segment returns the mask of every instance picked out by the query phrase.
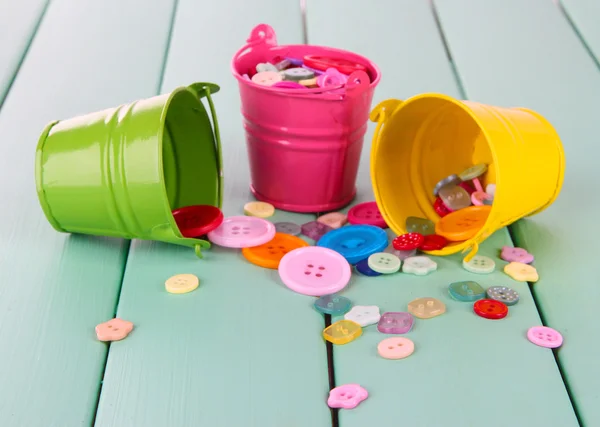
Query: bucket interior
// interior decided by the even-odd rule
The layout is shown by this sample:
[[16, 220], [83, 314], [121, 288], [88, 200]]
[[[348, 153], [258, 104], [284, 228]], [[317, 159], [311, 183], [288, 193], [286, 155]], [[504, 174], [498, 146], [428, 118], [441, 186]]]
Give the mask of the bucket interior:
[[[407, 217], [412, 216], [431, 219], [435, 224], [440, 217], [432, 206], [436, 198], [433, 193], [435, 185], [444, 178], [453, 174], [459, 174], [475, 164], [484, 163], [488, 165], [488, 171], [479, 179], [484, 188], [488, 183], [496, 183], [493, 156], [486, 138], [475, 119], [463, 108], [450, 100], [442, 98], [425, 97], [407, 102], [384, 126], [384, 132], [380, 141], [374, 167], [378, 183], [378, 191], [381, 200], [385, 200], [385, 208], [390, 227], [395, 231], [405, 232], [405, 224]], [[487, 222], [494, 216], [490, 214]], [[452, 245], [463, 244], [457, 242]]]
[[218, 206], [218, 189], [219, 181], [216, 148], [211, 124], [207, 113], [202, 103], [190, 92], [186, 90], [175, 91], [167, 105], [167, 110], [162, 138], [163, 176], [165, 188], [171, 210], [190, 205], [209, 205]]

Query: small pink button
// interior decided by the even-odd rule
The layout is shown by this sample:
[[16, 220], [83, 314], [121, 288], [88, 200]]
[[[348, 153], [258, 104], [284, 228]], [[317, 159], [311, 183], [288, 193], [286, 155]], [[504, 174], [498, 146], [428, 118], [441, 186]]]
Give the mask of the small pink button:
[[208, 233], [208, 237], [210, 241], [220, 246], [235, 248], [241, 248], [259, 246], [272, 240], [276, 233], [275, 226], [270, 222], [257, 217], [243, 216], [232, 216], [224, 219], [220, 226]]
[[345, 287], [351, 278], [351, 269], [349, 264], [343, 256], [328, 248], [311, 246], [296, 249], [289, 252], [281, 259], [278, 269], [281, 279], [287, 287], [298, 293], [313, 296], [321, 296], [336, 293]]
[[503, 246], [501, 252], [501, 258], [506, 261], [511, 262], [520, 262], [526, 264], [531, 264], [534, 260], [534, 256], [526, 250], [522, 248], [515, 247]]
[[537, 326], [529, 329], [527, 333], [527, 337], [529, 341], [539, 346], [549, 348], [556, 348], [561, 346], [563, 342], [563, 338], [561, 334], [557, 331], [549, 327], [543, 326]]
[[357, 384], [344, 384], [346, 385], [338, 386], [330, 391], [327, 403], [330, 408], [337, 408], [352, 409], [356, 407], [357, 405], [368, 397], [368, 393], [366, 389]]
[[376, 202], [372, 201], [373, 202], [367, 202], [361, 203], [351, 208], [348, 213], [348, 222], [351, 224], [364, 224], [376, 226], [382, 228], [388, 228], [377, 206]]
[[482, 206], [485, 199], [486, 200], [491, 200], [492, 198], [491, 196], [486, 193], [482, 191], [476, 191], [471, 194], [471, 200], [473, 205], [478, 206]]
[[381, 357], [388, 359], [400, 359], [405, 358], [411, 355], [414, 351], [414, 343], [409, 339], [401, 337], [393, 337], [382, 340], [378, 345], [378, 352]]
[[98, 340], [103, 341], [116, 341], [124, 339], [132, 331], [133, 327], [133, 323], [119, 318], [115, 318], [100, 324], [95, 327]]

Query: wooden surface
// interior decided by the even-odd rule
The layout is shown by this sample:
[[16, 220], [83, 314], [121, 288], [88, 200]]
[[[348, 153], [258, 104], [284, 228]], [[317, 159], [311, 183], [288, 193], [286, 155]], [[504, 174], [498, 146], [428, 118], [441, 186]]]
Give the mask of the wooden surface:
[[[357, 304], [381, 306], [382, 311], [404, 311], [409, 300], [426, 295], [445, 301], [448, 313], [436, 319], [418, 320], [410, 334], [417, 351], [407, 360], [394, 362], [378, 358], [375, 345], [384, 337], [371, 325], [357, 342], [327, 350], [321, 336], [325, 321], [312, 307], [313, 298], [297, 295], [283, 286], [276, 272], [250, 265], [238, 251], [214, 247], [199, 261], [189, 249], [158, 243], [75, 236], [57, 233], [46, 221], [35, 194], [33, 158], [38, 137], [46, 122], [111, 107], [198, 81], [213, 81], [223, 88], [214, 98], [221, 128], [225, 170], [225, 215], [242, 214], [243, 203], [252, 199], [237, 85], [228, 68], [232, 54], [243, 44], [253, 26], [263, 21], [275, 27], [280, 44], [301, 43], [304, 35], [300, 0], [243, 2], [234, 0], [207, 3], [190, 0], [109, 2], [98, 4], [65, 0], [10, 2], [0, 0], [0, 193], [5, 204], [0, 223], [0, 342], [0, 426], [9, 426], [287, 426], [358, 426], [398, 423], [417, 426], [457, 425], [546, 426], [600, 425], [599, 369], [595, 360], [600, 340], [594, 316], [600, 298], [593, 232], [600, 207], [591, 187], [598, 178], [596, 128], [600, 90], [598, 8], [592, 0], [562, 0], [562, 7], [551, 0], [488, 2], [473, 0], [437, 0], [433, 3], [404, 0], [381, 0], [378, 11], [357, 0], [307, 1], [306, 28], [309, 42], [353, 50], [374, 60], [384, 73], [373, 102], [434, 91], [496, 105], [530, 107], [547, 117], [561, 135], [568, 162], [562, 195], [547, 211], [496, 233], [481, 247], [481, 253], [496, 258], [498, 271], [504, 264], [496, 255], [504, 243], [527, 247], [535, 256], [541, 280], [533, 286], [515, 282], [499, 271], [479, 280], [485, 287], [503, 283], [518, 290], [522, 299], [505, 320], [492, 322], [473, 315], [471, 304], [453, 301], [446, 295], [449, 282], [476, 278], [461, 267], [459, 255], [438, 259], [439, 271], [422, 278], [404, 275], [370, 278], [355, 275], [343, 294]], [[335, 371], [335, 384], [358, 382], [368, 389], [371, 396], [356, 409], [330, 412], [325, 403], [330, 385], [328, 367]], [[116, 315], [136, 324], [128, 339], [109, 345], [95, 341], [94, 326]], [[543, 323], [562, 331], [566, 344], [555, 352], [532, 345], [523, 337], [528, 327]], [[164, 291], [164, 280], [183, 271], [198, 275], [201, 287], [189, 295], [171, 295]], [[363, 150], [356, 203], [373, 198], [367, 169], [372, 125]], [[302, 223], [316, 216], [278, 212], [273, 219]]]

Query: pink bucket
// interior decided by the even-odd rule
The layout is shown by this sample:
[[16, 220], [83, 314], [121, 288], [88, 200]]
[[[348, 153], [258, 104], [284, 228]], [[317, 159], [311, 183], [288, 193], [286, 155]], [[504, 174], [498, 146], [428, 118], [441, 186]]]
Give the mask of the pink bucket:
[[[377, 66], [366, 58], [347, 51], [325, 47], [302, 45], [277, 46], [275, 31], [270, 26], [262, 24], [253, 29], [246, 45], [235, 54], [232, 61], [232, 71], [239, 83], [243, 115], [251, 173], [251, 190], [257, 199], [273, 204], [278, 209], [297, 212], [322, 212], [338, 209], [352, 202], [356, 192], [355, 182], [374, 91], [380, 80], [380, 72]], [[367, 67], [368, 73], [356, 71], [350, 75], [345, 90], [324, 88], [306, 89], [289, 89], [261, 86], [246, 78], [243, 74], [253, 74], [258, 63], [272, 62], [277, 58], [302, 58], [308, 54], [347, 59]]]

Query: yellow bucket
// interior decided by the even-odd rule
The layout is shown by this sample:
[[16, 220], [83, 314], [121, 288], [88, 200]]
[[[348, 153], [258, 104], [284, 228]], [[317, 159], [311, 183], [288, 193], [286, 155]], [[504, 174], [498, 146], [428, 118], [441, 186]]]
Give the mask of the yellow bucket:
[[447, 255], [472, 249], [466, 259], [470, 259], [477, 253], [479, 244], [497, 230], [527, 216], [538, 213], [554, 202], [562, 187], [565, 165], [564, 151], [558, 134], [550, 123], [536, 112], [522, 108], [503, 108], [467, 101], [460, 101], [441, 94], [422, 94], [403, 101], [391, 99], [382, 102], [371, 111], [370, 120], [377, 123], [372, 145], [370, 169], [373, 188], [378, 206], [389, 227], [397, 234], [406, 234], [405, 222], [408, 216], [427, 218], [436, 223], [440, 218], [433, 207], [433, 190], [437, 182], [452, 174], [457, 174], [473, 165], [484, 163], [488, 165], [487, 173], [481, 178], [483, 182], [497, 184], [494, 199], [485, 224], [467, 241], [452, 243], [440, 250], [426, 251], [432, 255]]

